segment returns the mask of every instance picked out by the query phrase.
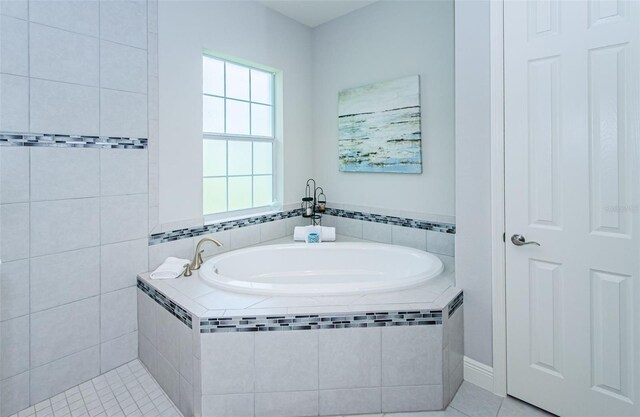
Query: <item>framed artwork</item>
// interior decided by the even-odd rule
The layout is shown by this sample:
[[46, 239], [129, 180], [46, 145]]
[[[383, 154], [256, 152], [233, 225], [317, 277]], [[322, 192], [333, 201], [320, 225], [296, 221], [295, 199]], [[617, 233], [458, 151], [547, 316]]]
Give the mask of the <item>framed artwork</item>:
[[340, 91], [338, 95], [338, 134], [340, 171], [353, 172], [422, 173], [420, 83], [418, 75], [361, 86]]

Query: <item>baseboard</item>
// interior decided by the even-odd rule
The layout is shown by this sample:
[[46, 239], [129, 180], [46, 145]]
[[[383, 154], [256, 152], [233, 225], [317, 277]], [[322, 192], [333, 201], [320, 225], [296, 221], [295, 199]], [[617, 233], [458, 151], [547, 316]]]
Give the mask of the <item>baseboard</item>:
[[493, 392], [494, 387], [493, 376], [493, 368], [465, 356], [463, 361], [464, 369], [464, 380], [480, 387], [486, 390]]

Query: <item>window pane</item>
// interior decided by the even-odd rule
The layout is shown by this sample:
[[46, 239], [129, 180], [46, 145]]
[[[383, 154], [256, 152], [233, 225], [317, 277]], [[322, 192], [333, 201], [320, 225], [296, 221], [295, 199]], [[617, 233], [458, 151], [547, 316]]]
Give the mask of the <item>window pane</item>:
[[226, 176], [226, 141], [222, 140], [213, 140], [205, 139], [203, 142], [203, 176]]
[[227, 211], [227, 201], [226, 178], [205, 178], [203, 181], [203, 208], [204, 214], [210, 214], [223, 212]]
[[254, 142], [253, 145], [253, 174], [271, 174], [272, 172], [273, 161], [272, 160], [272, 143]]
[[245, 67], [236, 65], [230, 63], [226, 63], [226, 95], [227, 97], [245, 100], [249, 100], [249, 69]]
[[272, 94], [273, 90], [272, 86], [273, 74], [256, 70], [251, 70], [251, 101], [269, 104], [273, 104]]
[[269, 205], [273, 202], [272, 181], [272, 175], [266, 176], [258, 176], [254, 177], [254, 182], [253, 186], [254, 194], [254, 207], [257, 207]]
[[229, 166], [228, 175], [251, 175], [251, 166], [252, 162], [251, 151], [251, 142], [245, 141], [228, 141], [228, 162]]
[[224, 96], [224, 62], [216, 59], [204, 56], [203, 61], [203, 92], [206, 94], [210, 94]]
[[245, 177], [231, 177], [228, 179], [229, 185], [229, 210], [237, 210], [250, 208], [252, 207], [251, 184], [252, 184], [250, 175]]
[[232, 100], [226, 100], [226, 133], [235, 134], [240, 134], [249, 135], [250, 133], [249, 118], [249, 103]]
[[273, 136], [273, 128], [272, 107], [270, 106], [255, 104], [251, 103], [251, 134], [259, 136]]
[[209, 133], [224, 133], [224, 99], [207, 96], [203, 96], [203, 131]]

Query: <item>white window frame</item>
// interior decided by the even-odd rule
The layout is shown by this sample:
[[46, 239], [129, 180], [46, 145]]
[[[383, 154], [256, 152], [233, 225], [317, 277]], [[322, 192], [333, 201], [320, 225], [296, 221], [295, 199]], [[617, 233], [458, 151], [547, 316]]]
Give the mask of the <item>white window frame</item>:
[[[201, 89], [201, 97], [214, 97], [223, 99], [225, 104], [224, 130], [226, 131], [226, 99], [249, 103], [249, 123], [251, 123], [251, 104], [268, 105], [264, 103], [251, 101], [251, 70], [269, 73], [272, 77], [271, 92], [273, 102], [269, 105], [272, 109], [272, 136], [219, 133], [211, 133], [202, 131], [202, 140], [222, 140], [226, 141], [226, 159], [227, 175], [221, 176], [208, 176], [202, 175], [203, 183], [205, 178], [227, 178], [226, 196], [227, 210], [229, 205], [229, 191], [228, 178], [251, 176], [252, 204], [253, 207], [253, 181], [255, 177], [272, 175], [272, 204], [244, 209], [232, 210], [216, 213], [205, 213], [203, 208], [203, 214], [206, 224], [222, 221], [275, 212], [281, 210], [281, 204], [277, 199], [277, 190], [278, 178], [277, 165], [278, 145], [277, 134], [278, 128], [276, 124], [278, 119], [277, 115], [278, 109], [282, 107], [278, 101], [281, 96], [277, 95], [276, 83], [279, 79], [277, 71], [258, 65], [247, 64], [237, 60], [205, 52], [201, 55], [203, 60], [209, 58], [249, 69], [249, 101], [226, 96], [226, 67], [224, 74], [224, 95], [207, 94]], [[251, 157], [251, 175], [228, 175], [228, 142], [272, 143], [272, 161], [271, 174], [253, 174], [253, 145]], [[204, 198], [204, 186], [203, 188], [203, 200]]]

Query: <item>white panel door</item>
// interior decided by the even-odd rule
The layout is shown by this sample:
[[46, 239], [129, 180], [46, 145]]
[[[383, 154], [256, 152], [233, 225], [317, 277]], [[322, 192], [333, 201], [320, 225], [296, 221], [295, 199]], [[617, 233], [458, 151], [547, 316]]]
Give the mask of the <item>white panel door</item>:
[[[505, 116], [508, 393], [562, 416], [640, 416], [640, 184], [639, 177], [640, 73], [638, 58], [640, 51], [640, 1], [593, 0], [589, 1], [507, 1], [505, 5]], [[522, 235], [526, 242], [539, 242], [519, 246], [511, 242], [512, 235]]]

